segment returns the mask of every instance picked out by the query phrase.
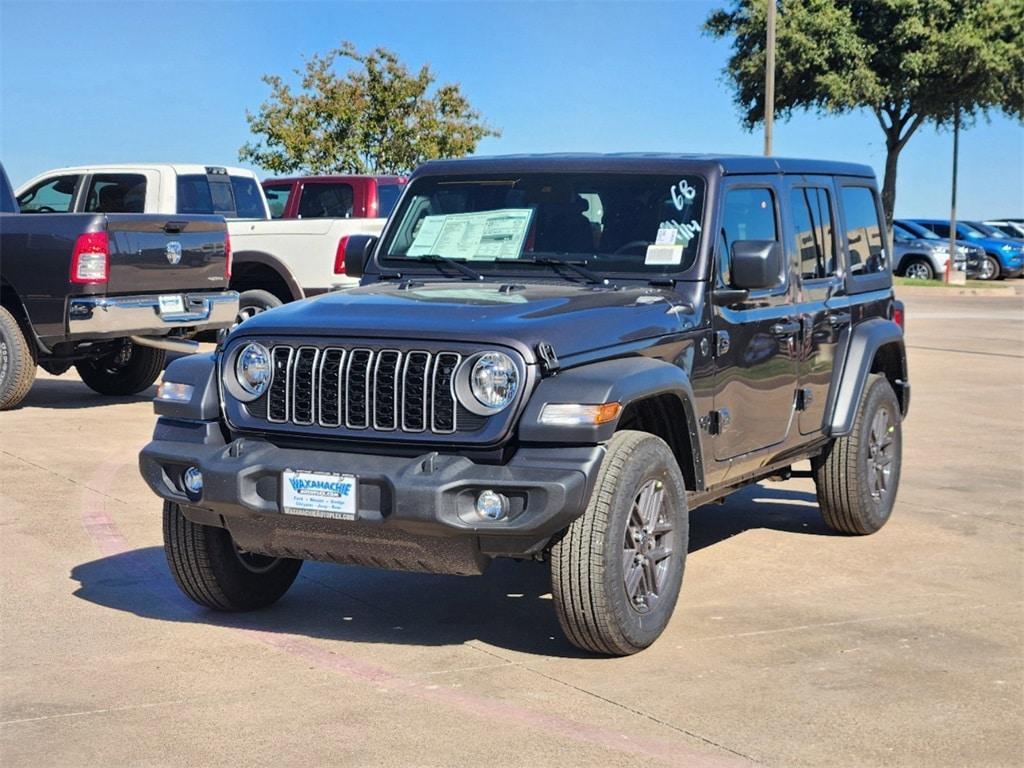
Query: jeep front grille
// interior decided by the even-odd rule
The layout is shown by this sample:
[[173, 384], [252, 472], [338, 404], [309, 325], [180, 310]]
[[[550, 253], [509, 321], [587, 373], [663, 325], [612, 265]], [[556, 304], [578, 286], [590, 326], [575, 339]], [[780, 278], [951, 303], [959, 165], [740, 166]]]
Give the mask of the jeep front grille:
[[460, 407], [453, 392], [454, 375], [463, 358], [461, 354], [453, 352], [402, 351], [397, 349], [353, 348], [275, 345], [271, 349], [273, 380], [262, 403], [258, 401], [249, 405], [249, 412], [274, 424], [414, 433], [451, 434], [461, 429], [479, 429], [483, 420]]

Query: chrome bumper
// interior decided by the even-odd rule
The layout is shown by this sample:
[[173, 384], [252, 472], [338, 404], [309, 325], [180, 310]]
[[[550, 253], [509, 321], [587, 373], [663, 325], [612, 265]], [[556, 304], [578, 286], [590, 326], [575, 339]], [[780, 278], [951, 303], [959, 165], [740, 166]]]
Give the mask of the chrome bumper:
[[182, 293], [185, 311], [178, 313], [160, 313], [159, 295], [78, 297], [70, 299], [67, 321], [69, 334], [75, 336], [92, 336], [145, 334], [158, 335], [180, 328], [208, 330], [232, 326], [238, 313], [239, 295], [236, 291], [200, 292]]

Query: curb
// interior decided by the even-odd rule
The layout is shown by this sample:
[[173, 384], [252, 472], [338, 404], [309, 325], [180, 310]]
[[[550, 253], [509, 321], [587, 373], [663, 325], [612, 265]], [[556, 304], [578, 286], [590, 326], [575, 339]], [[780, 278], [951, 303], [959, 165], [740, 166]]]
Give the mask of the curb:
[[989, 297], [1013, 297], [1021, 295], [1024, 287], [1010, 286], [995, 288], [983, 288], [963, 287], [959, 288], [929, 287], [922, 287], [895, 285], [894, 291], [897, 298], [901, 296], [966, 296]]

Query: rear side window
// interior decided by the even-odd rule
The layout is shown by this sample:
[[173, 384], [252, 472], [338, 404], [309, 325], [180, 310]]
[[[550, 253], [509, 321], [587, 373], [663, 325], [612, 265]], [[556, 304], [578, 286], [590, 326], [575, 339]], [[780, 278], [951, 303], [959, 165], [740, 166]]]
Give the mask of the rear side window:
[[778, 233], [775, 200], [772, 190], [768, 188], [735, 188], [728, 191], [725, 199], [722, 224], [719, 234], [719, 275], [722, 286], [731, 285], [730, 253], [733, 243], [743, 240], [778, 240]]
[[382, 218], [389, 217], [395, 206], [400, 196], [404, 185], [393, 183], [378, 183], [377, 187], [378, 199], [378, 216]]
[[883, 232], [873, 191], [866, 187], [842, 187], [842, 201], [846, 231], [850, 273], [854, 276], [883, 272], [887, 269]]
[[950, 237], [950, 229], [949, 225], [940, 223], [928, 223], [927, 228], [941, 237], [946, 238]]
[[237, 218], [243, 218], [264, 219], [266, 214], [259, 187], [255, 179], [247, 176], [231, 176], [231, 185], [234, 196], [234, 205]]
[[264, 193], [267, 199], [271, 217], [277, 219], [282, 217], [286, 208], [292, 186], [290, 185], [264, 186]]
[[352, 216], [353, 202], [353, 190], [350, 184], [336, 183], [308, 183], [303, 186], [299, 204], [299, 217], [304, 218], [348, 218]]
[[115, 213], [145, 213], [146, 177], [140, 174], [96, 174], [91, 177], [85, 207], [86, 212]]
[[817, 187], [802, 187], [791, 190], [791, 204], [795, 225], [795, 238], [797, 251], [800, 257], [802, 280], [811, 280], [829, 277], [836, 273], [836, 262], [830, 197], [826, 189]]
[[66, 175], [47, 179], [36, 184], [18, 196], [17, 200], [21, 213], [29, 213], [70, 212], [72, 208], [75, 190], [79, 179], [78, 175]]

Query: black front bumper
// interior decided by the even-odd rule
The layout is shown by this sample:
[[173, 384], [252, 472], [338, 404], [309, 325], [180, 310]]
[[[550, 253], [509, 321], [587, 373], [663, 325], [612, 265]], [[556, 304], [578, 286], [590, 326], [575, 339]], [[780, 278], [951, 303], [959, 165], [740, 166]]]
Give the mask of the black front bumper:
[[[413, 457], [283, 448], [263, 440], [243, 438], [224, 444], [211, 423], [162, 420], [154, 440], [140, 453], [140, 469], [145, 480], [158, 496], [177, 504], [195, 522], [226, 527], [244, 549], [274, 555], [450, 573], [477, 573], [492, 556], [531, 557], [583, 512], [604, 453], [603, 446], [520, 448], [504, 465], [482, 464], [454, 454], [428, 453]], [[358, 479], [356, 520], [299, 516], [281, 512], [282, 473], [287, 470], [352, 474]], [[475, 512], [476, 496], [486, 488], [505, 494], [511, 502], [508, 517], [497, 521], [486, 520]], [[181, 475], [190, 466], [198, 467], [203, 477], [202, 493], [193, 497], [185, 491]]]

